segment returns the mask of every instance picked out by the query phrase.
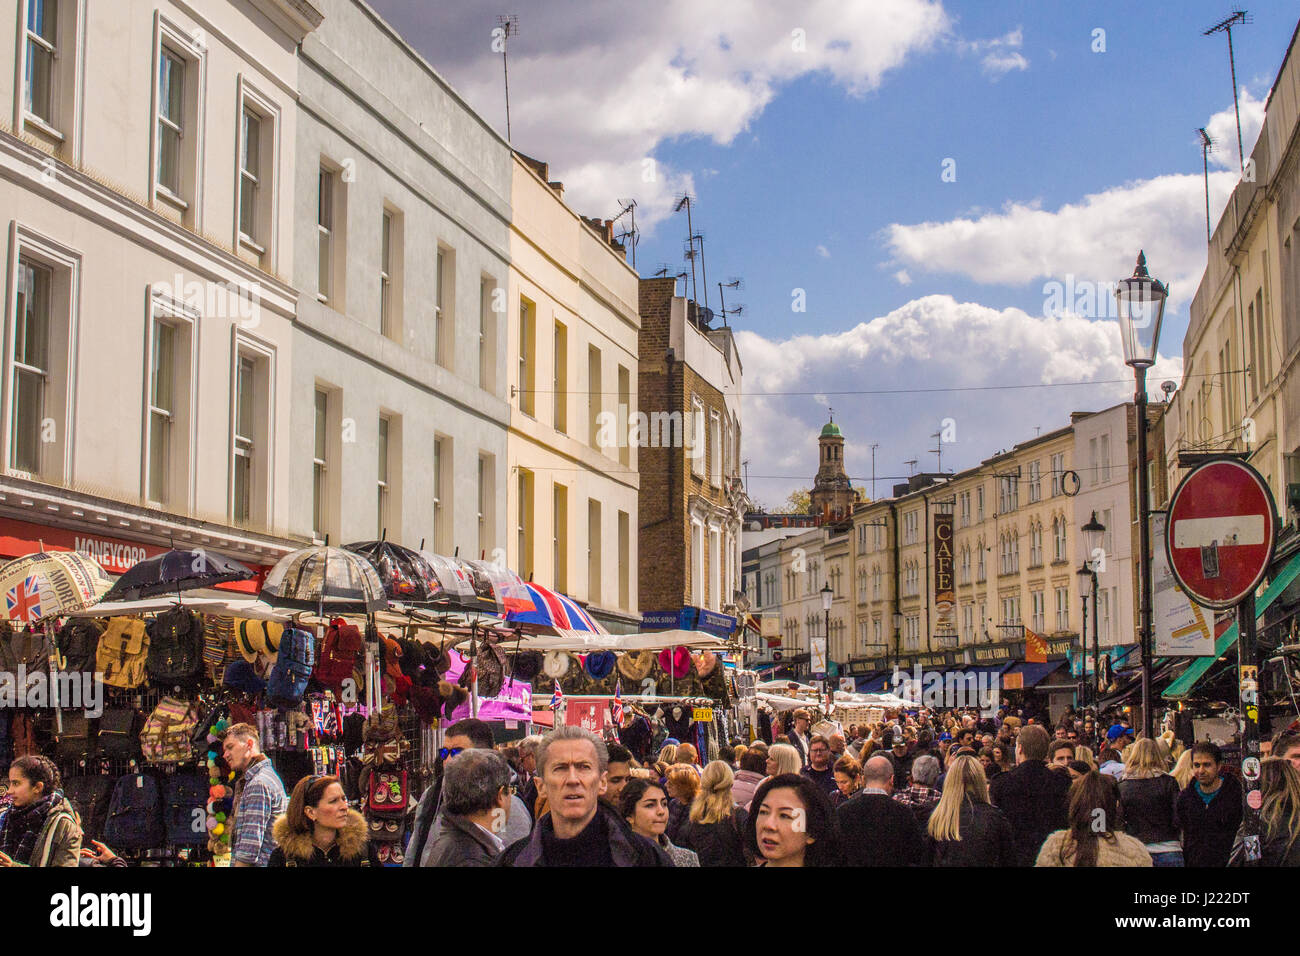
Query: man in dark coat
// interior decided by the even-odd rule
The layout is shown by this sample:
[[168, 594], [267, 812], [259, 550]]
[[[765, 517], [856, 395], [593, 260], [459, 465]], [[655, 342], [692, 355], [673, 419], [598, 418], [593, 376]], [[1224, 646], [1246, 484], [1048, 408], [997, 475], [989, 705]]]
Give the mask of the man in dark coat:
[[787, 735], [786, 741], [796, 748], [799, 753], [803, 768], [809, 764], [809, 752], [811, 740], [809, 734], [811, 719], [808, 711], [801, 708], [793, 711], [793, 728]]
[[1017, 766], [1011, 770], [997, 775], [989, 785], [990, 799], [1005, 815], [1012, 828], [1015, 839], [1017, 865], [1033, 867], [1041, 845], [1051, 832], [1066, 828], [1068, 795], [1071, 781], [1068, 774], [1055, 772], [1047, 767], [1046, 760], [1050, 739], [1046, 729], [1036, 725], [1024, 727], [1017, 739]]
[[599, 800], [607, 785], [608, 751], [603, 739], [578, 726], [562, 726], [546, 736], [540, 746], [537, 759], [541, 783], [550, 811], [539, 820], [531, 835], [510, 846], [497, 861], [499, 866], [673, 866], [672, 861], [661, 847], [634, 833], [620, 814]]
[[443, 812], [440, 833], [429, 849], [425, 865], [443, 867], [492, 867], [504, 849], [502, 834], [512, 806], [509, 766], [500, 754], [489, 750], [467, 750], [446, 761], [443, 772]]
[[1182, 828], [1184, 861], [1185, 867], [1226, 867], [1235, 837], [1243, 815], [1241, 786], [1234, 777], [1221, 775], [1222, 754], [1217, 745], [1209, 741], [1194, 743], [1192, 750], [1193, 779], [1179, 796], [1176, 811], [1178, 825]]
[[924, 865], [926, 857], [924, 837], [911, 810], [892, 799], [894, 768], [892, 762], [884, 755], [871, 757], [863, 767], [863, 787], [857, 794], [838, 807], [836, 812], [846, 864], [850, 866], [879, 866]]

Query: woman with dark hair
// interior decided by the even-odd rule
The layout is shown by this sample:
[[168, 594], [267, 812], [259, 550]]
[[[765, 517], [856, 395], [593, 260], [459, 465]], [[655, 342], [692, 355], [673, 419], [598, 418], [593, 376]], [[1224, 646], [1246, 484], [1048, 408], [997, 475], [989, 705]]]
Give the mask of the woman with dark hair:
[[49, 758], [37, 754], [16, 758], [10, 766], [8, 795], [12, 803], [0, 816], [0, 867], [77, 867], [79, 861], [82, 832], [76, 813], [61, 791], [61, 781], [58, 769]]
[[628, 781], [620, 795], [619, 811], [636, 834], [657, 845], [667, 854], [675, 867], [697, 867], [701, 864], [695, 851], [674, 845], [665, 832], [669, 821], [668, 798], [664, 788], [653, 779], [637, 777]]
[[376, 849], [369, 841], [367, 825], [362, 814], [349, 808], [342, 786], [335, 776], [309, 776], [298, 782], [290, 798], [287, 811], [276, 818], [271, 834], [277, 845], [269, 858], [268, 867], [338, 867], [381, 866]]
[[995, 774], [1011, 770], [1015, 764], [1013, 749], [1002, 741], [995, 741], [990, 749], [994, 764], [997, 768]]
[[1117, 788], [1103, 777], [1099, 771], [1091, 770], [1072, 784], [1069, 794], [1068, 813], [1068, 829], [1055, 831], [1048, 835], [1039, 851], [1035, 865], [1041, 867], [1069, 866], [1084, 867], [1149, 867], [1153, 865], [1151, 855], [1140, 840], [1118, 830], [1118, 811]]
[[840, 864], [839, 841], [834, 811], [824, 791], [809, 778], [798, 774], [780, 774], [764, 781], [755, 792], [746, 829], [746, 843], [758, 866], [801, 867], [835, 866]]

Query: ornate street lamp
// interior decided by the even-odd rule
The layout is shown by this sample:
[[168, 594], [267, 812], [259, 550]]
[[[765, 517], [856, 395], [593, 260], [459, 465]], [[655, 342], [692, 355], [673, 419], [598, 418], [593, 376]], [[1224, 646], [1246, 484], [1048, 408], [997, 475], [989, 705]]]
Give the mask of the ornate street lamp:
[[1146, 370], [1156, 361], [1159, 338], [1168, 291], [1166, 286], [1149, 275], [1144, 254], [1140, 252], [1133, 275], [1118, 282], [1116, 292], [1122, 343], [1126, 364], [1135, 370], [1135, 401], [1137, 424], [1137, 478], [1139, 534], [1140, 631], [1142, 723], [1145, 736], [1153, 737], [1153, 715], [1151, 707], [1151, 655], [1152, 611], [1149, 514], [1150, 510], [1147, 453], [1147, 416]]
[[[1082, 526], [1087, 552], [1084, 563], [1078, 572], [1082, 578], [1085, 574], [1090, 578], [1093, 613], [1093, 691], [1092, 698], [1095, 706], [1099, 698], [1099, 689], [1097, 685], [1099, 652], [1099, 617], [1097, 569], [1100, 562], [1104, 561], [1105, 555], [1101, 548], [1105, 527], [1098, 519], [1094, 509], [1088, 522]], [[1084, 629], [1085, 633], [1080, 634], [1082, 644], [1086, 645], [1086, 612], [1085, 610]]]

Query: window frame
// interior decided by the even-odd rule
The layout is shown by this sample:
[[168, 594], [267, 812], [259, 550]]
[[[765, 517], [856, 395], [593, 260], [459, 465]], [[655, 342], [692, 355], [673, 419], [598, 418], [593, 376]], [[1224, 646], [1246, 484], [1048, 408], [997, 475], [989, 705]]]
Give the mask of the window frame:
[[[253, 486], [250, 490], [249, 513], [244, 523], [267, 525], [275, 512], [275, 458], [276, 425], [278, 418], [276, 405], [278, 348], [275, 344], [235, 324], [232, 329], [229, 381], [230, 396], [228, 453], [227, 516], [232, 525], [239, 523], [235, 517], [235, 487], [237, 446], [238, 430], [238, 378], [241, 357], [251, 357], [256, 369], [260, 364], [266, 387], [265, 415], [259, 423], [265, 434], [265, 447], [262, 451], [265, 473], [265, 495], [255, 497], [259, 477], [254, 473]], [[252, 443], [256, 455], [256, 435]]]
[[[177, 510], [192, 510], [196, 505], [198, 437], [196, 406], [199, 379], [198, 344], [201, 340], [201, 314], [195, 309], [167, 294], [162, 288], [151, 286], [148, 298], [144, 363], [144, 417], [142, 441], [141, 499], [152, 505]], [[169, 488], [166, 500], [154, 498], [151, 493], [153, 456], [151, 422], [155, 409], [153, 398], [154, 352], [156, 342], [155, 329], [160, 323], [169, 325], [185, 336], [189, 362], [187, 369], [175, 363], [172, 374], [172, 384], [174, 393], [181, 382], [179, 376], [183, 374], [189, 401], [183, 416], [187, 426], [185, 471], [186, 485], [182, 499], [176, 499], [174, 489]], [[174, 450], [177, 412], [175, 408], [170, 412], [169, 442]], [[174, 473], [178, 467], [169, 450], [169, 471]], [[174, 394], [172, 404], [178, 406], [181, 398]], [[173, 347], [173, 361], [177, 350]]]
[[[237, 81], [236, 110], [236, 147], [234, 160], [235, 212], [233, 245], [236, 250], [246, 250], [253, 253], [270, 272], [276, 267], [279, 227], [279, 187], [280, 139], [282, 127], [282, 113], [279, 105], [250, 82], [245, 74], [239, 73]], [[247, 125], [244, 118], [250, 112], [258, 121], [258, 152], [252, 217], [253, 233], [244, 231], [244, 192]]]

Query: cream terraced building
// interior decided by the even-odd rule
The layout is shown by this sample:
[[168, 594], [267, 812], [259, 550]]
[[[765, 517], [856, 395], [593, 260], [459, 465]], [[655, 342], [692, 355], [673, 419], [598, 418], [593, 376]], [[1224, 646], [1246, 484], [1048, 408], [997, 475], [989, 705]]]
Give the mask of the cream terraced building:
[[638, 626], [638, 450], [629, 439], [628, 424], [638, 407], [639, 280], [612, 239], [610, 224], [582, 218], [562, 201], [562, 184], [548, 182], [547, 165], [515, 153], [512, 165], [512, 213], [507, 297], [510, 400], [507, 457], [508, 530], [505, 549], [512, 569], [585, 602], [611, 629]]

